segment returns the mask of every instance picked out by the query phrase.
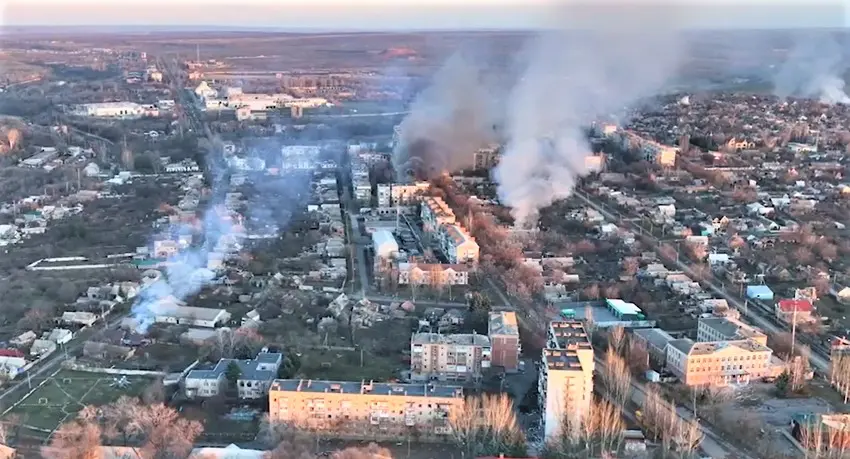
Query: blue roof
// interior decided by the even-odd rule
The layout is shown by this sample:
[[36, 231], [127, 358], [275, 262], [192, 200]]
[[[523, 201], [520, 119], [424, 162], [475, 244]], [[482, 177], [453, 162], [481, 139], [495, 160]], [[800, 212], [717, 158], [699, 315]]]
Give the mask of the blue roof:
[[768, 286], [764, 285], [751, 285], [747, 287], [747, 293], [755, 294], [759, 295], [766, 294], [773, 294], [772, 290]]

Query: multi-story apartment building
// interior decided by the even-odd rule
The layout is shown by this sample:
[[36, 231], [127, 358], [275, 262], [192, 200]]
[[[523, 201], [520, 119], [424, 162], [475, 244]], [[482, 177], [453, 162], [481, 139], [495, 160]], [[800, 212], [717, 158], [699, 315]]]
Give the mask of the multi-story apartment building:
[[445, 256], [449, 263], [477, 263], [479, 256], [479, 246], [473, 237], [460, 225], [445, 224], [440, 227], [439, 237], [440, 249]]
[[411, 338], [411, 379], [419, 381], [434, 380], [447, 380], [460, 381], [477, 380], [481, 378], [483, 370], [490, 368], [491, 354], [490, 340], [487, 336], [476, 334], [454, 334], [444, 335], [436, 333], [414, 333]]
[[687, 386], [724, 386], [736, 384], [747, 384], [751, 379], [777, 376], [781, 371], [781, 366], [772, 364], [772, 349], [751, 340], [718, 341], [710, 342], [695, 342], [689, 339], [678, 339], [668, 343], [666, 367]]
[[411, 184], [377, 184], [377, 201], [379, 207], [386, 207], [398, 205], [409, 205], [422, 198], [431, 185], [427, 182], [418, 182]]
[[460, 408], [464, 402], [463, 391], [460, 387], [413, 384], [315, 381], [311, 380], [274, 380], [269, 393], [269, 416], [271, 424], [284, 423], [292, 426], [316, 431], [343, 432], [348, 438], [399, 438], [407, 436], [414, 428], [418, 434], [429, 437], [440, 437], [450, 433], [449, 416], [452, 411]]
[[456, 223], [456, 218], [454, 213], [450, 207], [446, 204], [442, 198], [438, 197], [427, 197], [422, 203], [420, 214], [423, 224], [423, 229], [427, 232], [435, 232], [443, 225], [452, 225]]
[[731, 341], [749, 339], [763, 346], [767, 346], [767, 335], [760, 330], [731, 317], [710, 317], [699, 319], [698, 323], [697, 338], [697, 342]]
[[465, 265], [455, 264], [437, 264], [415, 263], [399, 263], [398, 268], [398, 285], [415, 285], [419, 286], [426, 285], [441, 288], [457, 285], [468, 285], [469, 281], [469, 267]]
[[550, 322], [547, 334], [547, 344], [543, 351], [543, 359], [538, 380], [538, 387], [543, 417], [543, 425], [545, 438], [549, 439], [559, 434], [565, 422], [580, 423], [585, 415], [589, 413], [592, 401], [593, 387], [594, 356], [590, 338], [581, 322], [576, 320]]
[[478, 149], [473, 156], [473, 167], [475, 170], [490, 169], [499, 164], [500, 156], [499, 145], [491, 145]]
[[638, 151], [646, 160], [660, 165], [669, 167], [675, 165], [678, 148], [661, 144], [653, 140], [642, 137], [632, 131], [624, 130], [616, 130], [614, 135], [618, 136], [622, 147]]
[[489, 314], [488, 334], [490, 339], [491, 347], [491, 365], [495, 367], [502, 367], [506, 373], [513, 373], [518, 370], [521, 348], [516, 313], [512, 311], [496, 311]]

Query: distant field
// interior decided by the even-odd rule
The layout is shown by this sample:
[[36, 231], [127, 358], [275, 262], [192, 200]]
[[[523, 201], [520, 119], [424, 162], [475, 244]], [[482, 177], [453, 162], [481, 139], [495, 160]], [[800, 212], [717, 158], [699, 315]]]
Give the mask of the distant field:
[[103, 405], [113, 402], [123, 395], [139, 396], [152, 380], [146, 377], [126, 376], [127, 384], [120, 387], [116, 382], [123, 377], [109, 375], [65, 370], [61, 370], [54, 375], [45, 379], [32, 380], [33, 387], [43, 382], [43, 384], [3, 416], [6, 420], [13, 416], [27, 429], [46, 438], [60, 425], [66, 420], [74, 417], [85, 405]]

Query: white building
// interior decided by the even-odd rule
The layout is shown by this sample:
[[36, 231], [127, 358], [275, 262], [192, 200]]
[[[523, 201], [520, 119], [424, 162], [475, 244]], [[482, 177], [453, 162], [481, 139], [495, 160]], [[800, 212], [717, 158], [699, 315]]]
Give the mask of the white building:
[[78, 113], [87, 116], [109, 118], [136, 118], [144, 116], [158, 116], [158, 109], [152, 105], [142, 105], [131, 102], [107, 102], [103, 103], [97, 103], [85, 104], [78, 106]]
[[214, 99], [218, 97], [218, 91], [209, 86], [209, 84], [205, 81], [201, 81], [194, 91], [197, 96], [205, 100]]
[[191, 398], [200, 397], [204, 398], [216, 396], [226, 388], [227, 382], [226, 378], [227, 368], [234, 363], [240, 370], [240, 375], [236, 381], [237, 392], [240, 399], [257, 399], [266, 395], [272, 382], [278, 375], [278, 371], [284, 358], [281, 353], [260, 352], [253, 360], [221, 359], [212, 370], [191, 370], [186, 376], [184, 387], [187, 397]]
[[181, 302], [172, 297], [168, 297], [158, 302], [153, 308], [155, 311], [155, 322], [160, 323], [166, 323], [186, 325], [198, 327], [214, 328], [219, 325], [227, 323], [232, 315], [223, 309], [218, 309], [194, 307], [186, 306]]
[[593, 374], [595, 366], [593, 351], [589, 337], [581, 322], [573, 320], [551, 322], [547, 334], [547, 344], [543, 351], [543, 357], [538, 383], [545, 439], [551, 439], [558, 435], [565, 421], [578, 425], [590, 410], [593, 394]]

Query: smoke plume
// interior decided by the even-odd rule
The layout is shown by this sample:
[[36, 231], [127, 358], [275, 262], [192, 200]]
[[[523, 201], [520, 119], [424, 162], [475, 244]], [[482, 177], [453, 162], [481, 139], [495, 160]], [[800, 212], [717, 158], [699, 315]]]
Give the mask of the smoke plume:
[[411, 112], [400, 125], [399, 143], [393, 157], [395, 170], [402, 176], [412, 173], [430, 178], [443, 172], [463, 168], [472, 165], [472, 151], [496, 139], [494, 127], [499, 115], [499, 95], [495, 90], [497, 85], [487, 73], [484, 65], [466, 53], [458, 52], [452, 56], [434, 76], [432, 84], [419, 94], [411, 105]]
[[[207, 162], [210, 168], [209, 178], [211, 189], [208, 205], [202, 210], [200, 225], [181, 223], [171, 225], [156, 239], [163, 240], [175, 240], [179, 235], [194, 234], [196, 242], [168, 260], [163, 277], [141, 291], [132, 307], [132, 316], [137, 323], [136, 332], [145, 333], [157, 316], [172, 306], [172, 298], [181, 301], [188, 299], [216, 281], [222, 271], [217, 266], [247, 248], [253, 240], [274, 238], [289, 224], [293, 213], [303, 204], [304, 190], [308, 185], [310, 173], [299, 173], [277, 178], [264, 176], [255, 172], [250, 175], [255, 180], [247, 186], [233, 187], [231, 179], [234, 174], [247, 175], [243, 169], [225, 161], [216, 151], [220, 151], [220, 145], [208, 146]], [[253, 194], [248, 198], [247, 219], [236, 211], [235, 204], [227, 201], [228, 192], [245, 191], [248, 187]], [[253, 151], [252, 157], [269, 156], [260, 151]]]
[[782, 98], [793, 97], [818, 98], [822, 102], [830, 104], [841, 103], [846, 104], [850, 103], [850, 97], [845, 90], [844, 74], [848, 69], [838, 37], [833, 32], [816, 30], [795, 33], [792, 38], [794, 43], [773, 79], [775, 94]]
[[675, 29], [675, 8], [671, 6], [654, 8], [642, 3], [638, 6], [597, 7], [569, 4], [558, 12], [554, 30], [543, 33], [530, 42], [521, 78], [510, 94], [506, 119], [507, 144], [501, 162], [494, 173], [500, 201], [511, 208], [517, 225], [524, 226], [534, 224], [540, 209], [571, 194], [578, 177], [591, 171], [585, 161], [592, 151], [583, 130], [595, 118], [622, 114], [640, 99], [656, 95], [677, 70], [682, 47], [679, 35]]

